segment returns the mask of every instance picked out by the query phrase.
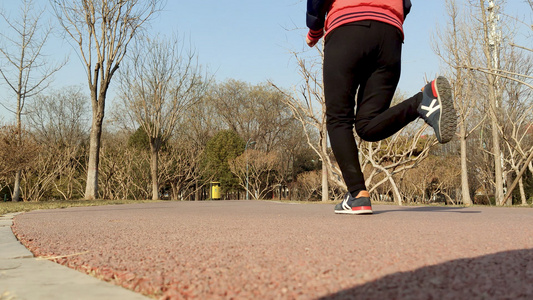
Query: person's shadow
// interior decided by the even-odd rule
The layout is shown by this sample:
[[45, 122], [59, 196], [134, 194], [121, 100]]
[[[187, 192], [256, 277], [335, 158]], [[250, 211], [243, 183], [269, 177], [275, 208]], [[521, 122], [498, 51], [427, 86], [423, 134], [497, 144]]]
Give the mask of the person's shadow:
[[460, 259], [437, 265], [425, 267], [409, 272], [402, 272], [388, 275], [372, 282], [337, 292], [320, 298], [325, 300], [334, 299], [477, 299], [533, 299], [533, 249], [508, 251], [474, 258]]
[[449, 206], [451, 207], [437, 206], [415, 206], [411, 207], [407, 206], [400, 207], [395, 207], [392, 209], [375, 209], [372, 214], [395, 213], [408, 212], [441, 213], [455, 213], [468, 214], [481, 213], [481, 210], [473, 210], [463, 207], [457, 207]]

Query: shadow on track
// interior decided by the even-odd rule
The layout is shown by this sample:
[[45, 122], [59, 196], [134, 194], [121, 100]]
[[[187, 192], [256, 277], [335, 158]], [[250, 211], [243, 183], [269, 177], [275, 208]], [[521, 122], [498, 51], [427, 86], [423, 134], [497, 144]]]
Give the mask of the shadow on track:
[[432, 206], [410, 207], [404, 207], [406, 206], [400, 207], [399, 206], [394, 209], [386, 210], [374, 210], [373, 214], [390, 213], [399, 213], [407, 211], [410, 212], [421, 212], [428, 213], [426, 212], [435, 213], [454, 213], [469, 214], [473, 214], [482, 213], [478, 210], [474, 211], [470, 208], [462, 207], [450, 207]]
[[533, 299], [533, 249], [527, 249], [502, 252], [474, 258], [460, 259], [437, 265], [421, 268], [413, 271], [397, 273], [386, 276], [375, 281], [320, 298], [324, 300], [336, 299]]

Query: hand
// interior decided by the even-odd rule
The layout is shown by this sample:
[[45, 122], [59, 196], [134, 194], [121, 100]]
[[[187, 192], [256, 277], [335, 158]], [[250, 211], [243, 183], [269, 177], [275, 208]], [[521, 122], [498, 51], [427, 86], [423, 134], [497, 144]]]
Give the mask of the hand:
[[319, 40], [313, 41], [308, 38], [310, 37], [306, 37], [306, 42], [309, 47], [314, 47], [318, 41]]

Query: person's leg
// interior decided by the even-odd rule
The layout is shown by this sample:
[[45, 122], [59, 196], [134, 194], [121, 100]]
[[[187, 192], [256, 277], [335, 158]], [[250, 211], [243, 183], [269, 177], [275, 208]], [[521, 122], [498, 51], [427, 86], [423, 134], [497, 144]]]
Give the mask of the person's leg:
[[[358, 151], [353, 132], [354, 124], [360, 137], [369, 141], [377, 141], [389, 137], [420, 116], [424, 116], [420, 111], [422, 106], [426, 122], [439, 130], [445, 128], [442, 140], [446, 142], [453, 134], [455, 113], [453, 109], [449, 84], [445, 80], [433, 81], [430, 88], [432, 96], [427, 96], [430, 92], [419, 93], [397, 105], [390, 107], [399, 80], [401, 69], [401, 49], [403, 38], [401, 31], [393, 26], [374, 21], [365, 21], [339, 27], [329, 34], [326, 39], [324, 55], [324, 92], [326, 100], [327, 127], [333, 152], [341, 170], [350, 195], [335, 207], [335, 213], [353, 213], [354, 210], [361, 209], [362, 213], [372, 212], [358, 157]], [[358, 94], [356, 115], [354, 112], [356, 92]], [[422, 100], [433, 101], [424, 106]], [[441, 118], [441, 110], [449, 116]], [[446, 109], [440, 109], [441, 105]]]
[[377, 46], [372, 34], [371, 22], [367, 21], [343, 26], [336, 29], [328, 35], [325, 42], [323, 76], [324, 82], [324, 91], [326, 104], [327, 128], [332, 149], [343, 176], [349, 192], [355, 197], [359, 191], [366, 190], [365, 184], [358, 157], [358, 151], [354, 135], [355, 111], [355, 95], [360, 84], [370, 73], [375, 63], [369, 56]]
[[437, 140], [441, 143], [448, 143], [455, 134], [457, 118], [453, 103], [453, 98], [450, 84], [446, 78], [440, 76], [426, 85], [423, 90], [415, 95], [394, 106], [390, 107], [399, 79], [401, 66], [401, 47], [403, 38], [401, 32], [392, 26], [383, 23], [375, 22], [373, 26], [377, 35], [382, 38], [376, 68], [367, 79], [362, 81], [358, 92], [357, 109], [355, 125], [356, 131], [361, 138], [368, 141], [378, 141], [391, 136], [419, 117], [421, 117], [434, 129]]
[[372, 24], [376, 31], [382, 39], [377, 60], [376, 67], [365, 82], [361, 86], [359, 90], [357, 102], [357, 111], [355, 124], [356, 132], [363, 140], [370, 141], [378, 141], [389, 137], [419, 117], [417, 109], [422, 99], [422, 93], [418, 93], [414, 96], [390, 108], [390, 106], [400, 78], [401, 69], [402, 33], [396, 28], [387, 24], [377, 22]]

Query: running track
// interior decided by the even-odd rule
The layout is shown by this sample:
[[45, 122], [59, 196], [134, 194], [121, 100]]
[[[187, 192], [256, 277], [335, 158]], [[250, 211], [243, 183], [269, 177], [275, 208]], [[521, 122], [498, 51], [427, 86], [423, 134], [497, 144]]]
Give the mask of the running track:
[[533, 208], [449, 207], [422, 207], [374, 206], [374, 215], [355, 216], [333, 214], [333, 205], [315, 204], [292, 204], [261, 201], [207, 201], [203, 202], [167, 202], [36, 211], [19, 215], [14, 220], [13, 231], [25, 246], [37, 256], [56, 257], [56, 262], [155, 298], [164, 299], [466, 299], [533, 299]]

